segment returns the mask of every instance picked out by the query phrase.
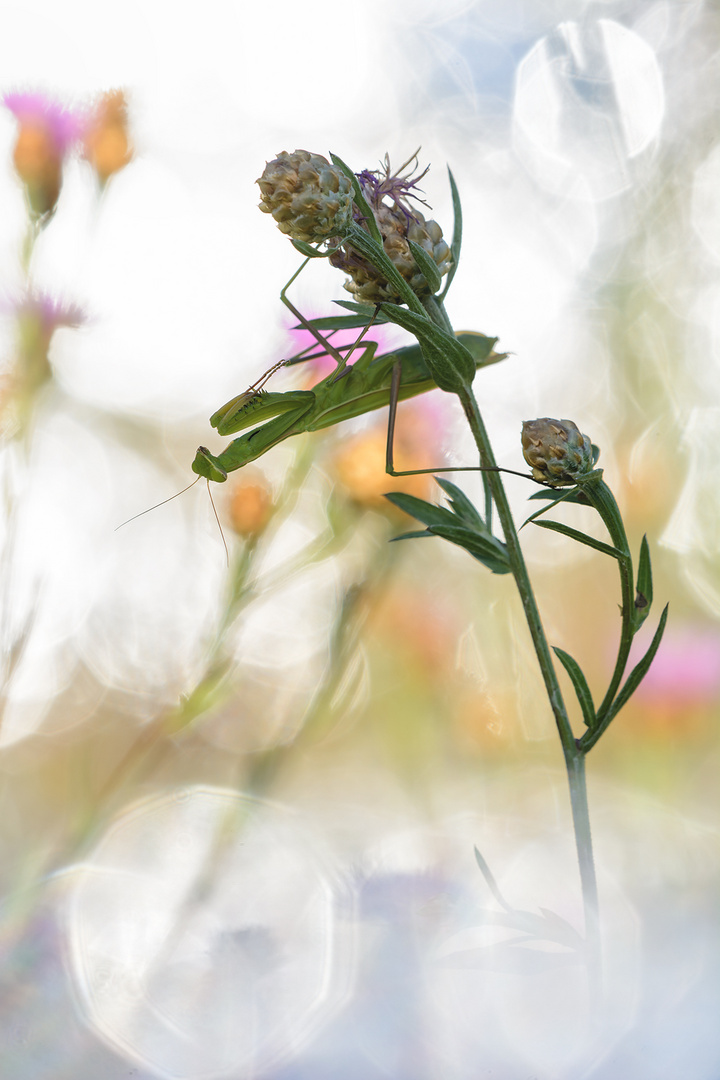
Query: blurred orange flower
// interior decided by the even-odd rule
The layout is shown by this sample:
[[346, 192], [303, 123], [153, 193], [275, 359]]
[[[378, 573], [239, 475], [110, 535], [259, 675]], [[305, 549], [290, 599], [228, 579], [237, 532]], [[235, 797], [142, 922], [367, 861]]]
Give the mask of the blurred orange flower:
[[[384, 493], [401, 491], [426, 499], [431, 498], [434, 486], [431, 473], [398, 477], [394, 477], [386, 472], [387, 427], [384, 419], [367, 431], [345, 440], [333, 456], [332, 469], [338, 484], [353, 501], [361, 506], [382, 511], [396, 517], [401, 512], [384, 498]], [[442, 455], [437, 434], [440, 427], [427, 402], [406, 403], [399, 411], [394, 443], [394, 465], [397, 471], [442, 468]]]
[[110, 177], [122, 169], [132, 160], [133, 152], [128, 132], [126, 99], [123, 90], [113, 90], [103, 95], [90, 117], [83, 141], [83, 156], [92, 164], [103, 186]]
[[228, 514], [231, 527], [240, 537], [247, 538], [259, 534], [266, 526], [270, 518], [273, 506], [271, 494], [267, 486], [263, 481], [244, 478], [235, 482], [228, 502]]

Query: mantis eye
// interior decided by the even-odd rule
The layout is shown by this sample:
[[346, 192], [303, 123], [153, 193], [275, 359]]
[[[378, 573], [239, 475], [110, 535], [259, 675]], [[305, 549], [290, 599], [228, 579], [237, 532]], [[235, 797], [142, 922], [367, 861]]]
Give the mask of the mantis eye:
[[192, 468], [195, 473], [209, 480], [220, 483], [227, 481], [227, 473], [225, 469], [218, 464], [217, 460], [206, 447], [200, 446], [197, 451], [196, 456], [192, 464]]

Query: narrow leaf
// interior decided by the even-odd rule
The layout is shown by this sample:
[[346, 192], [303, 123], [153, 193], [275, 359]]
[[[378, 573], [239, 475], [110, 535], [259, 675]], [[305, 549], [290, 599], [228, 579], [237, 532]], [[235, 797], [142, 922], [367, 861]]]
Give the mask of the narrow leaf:
[[[382, 323], [387, 323], [388, 319], [380, 313], [373, 320], [374, 309], [370, 308], [368, 316], [361, 314], [342, 316], [343, 315], [321, 317], [307, 320], [308, 324], [320, 330], [338, 330], [364, 328], [372, 321], [377, 324]], [[305, 328], [300, 323], [292, 328], [297, 330]]]
[[592, 730], [595, 724], [596, 717], [591, 692], [583, 672], [578, 663], [566, 652], [558, 647], [553, 646], [553, 650], [563, 665], [573, 684], [582, 712], [585, 725]]
[[580, 531], [558, 522], [550, 521], [536, 521], [532, 521], [536, 526], [560, 533], [580, 543], [584, 544], [610, 556], [617, 559], [621, 559], [625, 557], [623, 552], [616, 548], [592, 537]]
[[612, 492], [606, 483], [602, 479], [602, 470], [597, 470], [582, 481], [582, 487], [591, 503], [602, 519], [616, 547], [623, 551], [625, 558], [631, 557], [619, 508]]
[[453, 238], [450, 246], [453, 258], [452, 264], [446, 278], [445, 286], [439, 298], [442, 302], [447, 294], [458, 267], [461, 249], [463, 228], [461, 203], [457, 186], [452, 173], [448, 166], [448, 173], [451, 190], [454, 218]]
[[432, 503], [427, 502], [404, 492], [385, 493], [385, 498], [405, 512], [428, 526], [445, 524], [450, 525], [458, 524], [455, 516], [450, 510]]
[[431, 532], [465, 549], [470, 554], [489, 568], [494, 573], [503, 574], [511, 572], [506, 550], [502, 542], [493, 537], [487, 537], [479, 534], [471, 529], [456, 525], [437, 524], [428, 526]]
[[[374, 306], [345, 300], [334, 300], [333, 303], [339, 306], [363, 316], [369, 321], [377, 310]], [[377, 315], [377, 320], [384, 321], [390, 321], [385, 317], [383, 317], [381, 312]]]
[[[572, 496], [578, 494], [580, 489], [576, 487], [570, 487], [562, 494], [558, 494], [552, 501], [535, 512], [523, 522], [521, 529], [531, 522], [535, 522], [541, 515], [545, 513], [555, 505], [566, 500], [570, 501]], [[535, 496], [530, 496], [530, 498], [535, 498]]]
[[493, 897], [500, 906], [510, 913], [514, 910], [501, 894], [500, 890], [487, 862], [478, 849], [474, 844], [474, 852], [476, 861], [479, 868]]
[[329, 253], [328, 251], [321, 251], [304, 241], [296, 239], [291, 239], [291, 242], [296, 249], [307, 258], [327, 258]]
[[647, 673], [659, 647], [666, 625], [669, 604], [664, 608], [656, 631], [652, 641], [645, 655], [634, 668], [628, 677], [613, 704], [608, 715], [608, 720], [616, 715], [624, 706], [638, 687]]
[[555, 502], [562, 500], [571, 503], [578, 503], [586, 506], [590, 503], [579, 487], [569, 489], [544, 487], [528, 496], [528, 501], [536, 501], [545, 500]]
[[372, 210], [366, 200], [363, 193], [357, 176], [343, 160], [331, 152], [330, 156], [332, 161], [346, 176], [350, 180], [353, 187], [353, 200], [367, 224], [371, 235], [378, 244], [382, 245], [382, 239]]
[[427, 529], [425, 530], [410, 531], [391, 538], [391, 542], [413, 538], [432, 537], [434, 534]]
[[456, 338], [465, 346], [472, 356], [477, 366], [488, 366], [505, 359], [511, 354], [507, 353], [494, 353], [494, 348], [498, 341], [498, 337], [489, 337], [481, 333], [470, 331], [457, 331]]
[[435, 476], [436, 481], [449, 497], [453, 510], [457, 517], [482, 531], [486, 529], [485, 523], [474, 505], [462, 490], [448, 480]]
[[423, 275], [429, 287], [432, 294], [437, 293], [440, 288], [442, 281], [437, 265], [430, 255], [418, 244], [408, 238], [408, 243], [412, 254], [416, 264]]
[[653, 586], [650, 554], [646, 536], [643, 536], [640, 549], [633, 623], [636, 630], [640, 627], [649, 614], [653, 598]]

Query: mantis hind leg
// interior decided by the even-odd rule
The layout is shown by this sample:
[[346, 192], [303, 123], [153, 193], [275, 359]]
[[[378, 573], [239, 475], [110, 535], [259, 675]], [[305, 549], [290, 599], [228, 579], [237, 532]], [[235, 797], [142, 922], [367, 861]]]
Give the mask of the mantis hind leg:
[[492, 499], [487, 472], [504, 472], [520, 476], [527, 479], [533, 479], [529, 474], [494, 466], [489, 467], [480, 465], [474, 466], [449, 466], [443, 465], [432, 468], [428, 468], [409, 470], [395, 470], [394, 465], [394, 438], [400, 387], [402, 372], [401, 361], [397, 361], [392, 370], [389, 404], [389, 411], [386, 453], [386, 473], [396, 477], [415, 475], [465, 471], [479, 471], [483, 473], [483, 481], [485, 500], [485, 518], [489, 525], [491, 519]]

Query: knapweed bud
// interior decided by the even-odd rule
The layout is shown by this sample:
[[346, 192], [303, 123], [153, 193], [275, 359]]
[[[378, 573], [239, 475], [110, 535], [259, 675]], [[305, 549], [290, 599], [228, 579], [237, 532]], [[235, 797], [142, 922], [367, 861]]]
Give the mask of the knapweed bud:
[[[452, 255], [438, 223], [424, 218], [423, 214], [408, 202], [409, 198], [419, 199], [412, 191], [418, 181], [392, 172], [387, 156], [384, 170], [373, 171], [367, 170], [357, 174], [363, 194], [373, 211], [382, 238], [384, 250], [398, 271], [418, 296], [429, 295], [430, 288], [413, 257], [408, 241], [412, 241], [422, 247], [435, 263], [441, 277], [448, 272], [452, 264]], [[375, 304], [385, 301], [402, 302], [398, 292], [373, 265], [349, 246], [337, 249], [330, 257], [330, 263], [351, 276], [345, 287], [360, 302]], [[367, 230], [367, 225], [355, 207], [355, 222]]]
[[331, 237], [342, 236], [352, 220], [352, 184], [343, 172], [320, 155], [297, 149], [292, 155], [284, 151], [267, 164], [262, 175], [257, 181], [262, 193], [260, 207], [263, 212], [271, 214], [282, 232], [294, 239], [310, 243], [321, 242]]
[[522, 435], [522, 446], [524, 458], [532, 470], [533, 479], [553, 485], [564, 485], [573, 483], [594, 468], [592, 440], [582, 433], [572, 420], [556, 420], [548, 417], [523, 422]]
[[91, 115], [83, 139], [83, 155], [90, 163], [95, 170], [102, 186], [106, 183], [111, 176], [125, 167], [132, 160], [133, 152], [128, 133], [127, 108], [125, 96], [123, 90], [114, 90], [103, 95]]

